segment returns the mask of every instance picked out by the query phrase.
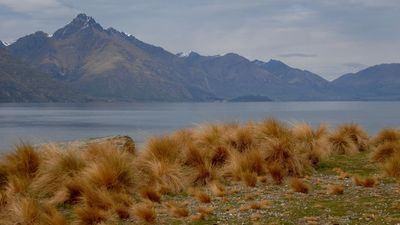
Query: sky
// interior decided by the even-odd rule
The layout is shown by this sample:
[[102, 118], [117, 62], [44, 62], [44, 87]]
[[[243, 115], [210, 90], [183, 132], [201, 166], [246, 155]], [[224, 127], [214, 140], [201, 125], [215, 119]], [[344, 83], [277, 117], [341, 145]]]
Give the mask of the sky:
[[343, 74], [357, 71], [376, 64], [400, 62], [400, 0], [141, 0], [0, 0], [0, 40], [10, 43], [25, 35], [41, 30], [50, 34], [67, 24], [79, 13], [85, 13], [93, 18], [105, 28], [111, 27], [132, 35], [145, 42], [159, 46], [174, 53], [195, 51], [203, 55], [221, 55], [232, 52], [242, 55], [251, 60], [257, 59], [264, 61], [271, 59], [281, 60], [291, 66], [312, 71], [331, 81]]

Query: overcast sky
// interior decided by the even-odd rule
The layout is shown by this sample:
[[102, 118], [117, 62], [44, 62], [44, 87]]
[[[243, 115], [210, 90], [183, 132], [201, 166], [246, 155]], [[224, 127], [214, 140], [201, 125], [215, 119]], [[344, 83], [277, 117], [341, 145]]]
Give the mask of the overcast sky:
[[345, 73], [357, 71], [371, 65], [383, 63], [400, 62], [400, 0], [144, 0], [140, 1], [136, 0], [0, 0], [0, 40], [12, 42], [21, 37], [39, 30], [51, 33], [68, 23], [79, 13], [83, 12], [91, 16], [105, 28], [112, 27], [132, 35], [145, 42], [159, 46], [174, 53], [194, 51], [204, 55], [214, 55], [235, 52], [248, 58], [266, 61], [270, 59], [279, 59], [292, 66], [312, 71], [330, 80]]

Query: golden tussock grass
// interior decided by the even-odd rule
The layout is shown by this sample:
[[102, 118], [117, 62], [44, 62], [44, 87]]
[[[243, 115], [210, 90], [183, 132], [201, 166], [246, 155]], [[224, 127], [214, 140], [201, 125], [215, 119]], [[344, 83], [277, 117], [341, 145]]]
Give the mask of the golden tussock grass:
[[247, 184], [251, 186], [255, 177], [255, 182], [257, 182], [257, 176], [266, 174], [266, 163], [264, 159], [263, 153], [257, 149], [253, 149], [242, 153], [238, 152], [233, 153], [231, 159], [225, 169], [225, 174], [234, 178], [237, 180], [242, 180]]
[[209, 162], [205, 161], [204, 162], [204, 163], [196, 165], [196, 166], [188, 168], [184, 168], [188, 174], [185, 176], [187, 180], [190, 185], [197, 185], [203, 186], [211, 182], [216, 179], [217, 179], [218, 175], [216, 168], [212, 167], [212, 166]]
[[40, 157], [39, 155], [32, 145], [22, 143], [22, 144], [16, 146], [14, 154], [13, 152], [5, 156], [1, 163], [3, 168], [7, 173], [17, 177], [32, 178], [35, 176], [40, 164]]
[[77, 216], [76, 223], [80, 225], [92, 225], [107, 221], [111, 216], [108, 212], [101, 209], [85, 205], [80, 205], [76, 207], [75, 206], [74, 210]]
[[255, 187], [257, 183], [257, 174], [253, 172], [246, 171], [241, 173], [241, 179], [244, 183], [246, 185], [250, 187]]
[[268, 181], [268, 177], [266, 176], [260, 176], [257, 178], [258, 182], [265, 183], [269, 182]]
[[357, 146], [353, 141], [346, 133], [342, 132], [335, 131], [335, 132], [331, 134], [328, 138], [331, 147], [331, 151], [333, 154], [344, 155], [350, 155], [359, 152]]
[[11, 196], [19, 194], [19, 195], [23, 195], [27, 194], [30, 190], [31, 189], [30, 186], [31, 180], [28, 178], [24, 177], [20, 177], [12, 175], [8, 177], [8, 182], [5, 188], [5, 191], [8, 196]]
[[118, 218], [122, 219], [126, 219], [130, 218], [131, 214], [130, 216], [130, 208], [127, 206], [123, 204], [115, 204], [113, 209], [116, 214], [117, 214]]
[[223, 197], [225, 194], [225, 189], [223, 185], [217, 181], [214, 181], [210, 183], [209, 186], [210, 189], [213, 194], [214, 195], [218, 197]]
[[166, 205], [168, 209], [169, 214], [175, 217], [181, 218], [184, 217], [188, 217], [189, 215], [189, 211], [187, 207], [187, 203], [182, 203], [171, 201], [172, 202], [167, 202]]
[[[109, 145], [90, 145], [83, 149], [60, 149], [51, 145], [36, 149], [29, 145], [19, 145], [14, 152], [0, 158], [0, 210], [7, 213], [13, 223], [32, 224], [23, 221], [32, 221], [36, 224], [65, 224], [65, 219], [61, 213], [57, 211], [58, 207], [68, 207], [68, 219], [75, 224], [116, 224], [117, 218], [126, 219], [135, 217], [139, 223], [156, 223], [155, 202], [160, 203], [163, 195], [169, 193], [180, 193], [192, 186], [197, 189], [190, 193], [199, 203], [210, 203], [213, 197], [218, 197], [222, 201], [228, 201], [227, 194], [234, 195], [234, 190], [227, 189], [221, 184], [228, 184], [233, 180], [240, 181], [247, 186], [254, 187], [260, 182], [267, 184], [270, 175], [274, 183], [281, 184], [287, 176], [300, 177], [313, 171], [313, 166], [330, 156], [332, 150], [336, 154], [349, 154], [368, 149], [368, 135], [357, 124], [347, 124], [338, 127], [332, 135], [323, 124], [315, 128], [302, 123], [289, 127], [275, 119], [268, 119], [261, 122], [241, 125], [237, 123], [217, 124], [206, 124], [196, 128], [177, 131], [170, 135], [150, 138], [136, 155], [119, 150]], [[382, 131], [371, 143], [380, 143], [371, 157], [382, 164], [387, 175], [400, 177], [400, 154], [398, 149], [398, 130]], [[173, 217], [189, 217], [189, 212], [185, 204], [170, 202], [166, 204]], [[308, 193], [311, 187], [299, 178], [289, 179], [289, 186], [296, 192]], [[258, 201], [252, 196], [242, 208], [257, 210], [266, 207], [268, 201]], [[190, 220], [202, 220], [213, 211], [205, 208], [190, 216]], [[357, 182], [368, 186], [377, 184], [367, 178], [359, 178]], [[340, 188], [333, 186], [327, 189], [334, 194], [340, 194]], [[338, 171], [340, 177], [349, 177], [344, 171]], [[145, 202], [134, 205], [138, 197]]]
[[329, 194], [340, 195], [344, 193], [344, 186], [342, 185], [328, 185], [327, 188], [327, 193]]
[[306, 183], [300, 179], [296, 178], [291, 178], [289, 181], [289, 185], [294, 192], [305, 193], [309, 193], [311, 189], [310, 185]]
[[136, 180], [135, 167], [131, 158], [125, 152], [120, 151], [112, 154], [107, 154], [106, 156], [99, 159], [89, 164], [87, 169], [82, 173], [82, 179], [84, 179], [96, 186], [105, 188], [109, 190], [120, 191], [130, 191], [134, 187]]
[[365, 131], [359, 124], [353, 123], [349, 123], [347, 124], [343, 124], [337, 127], [337, 131], [336, 132], [340, 133], [349, 137], [356, 146], [359, 152], [360, 151], [367, 151], [369, 148], [369, 139], [368, 135]]
[[25, 197], [21, 198], [15, 198], [10, 207], [10, 211], [13, 215], [13, 217], [9, 217], [9, 223], [12, 224], [12, 223], [17, 224], [32, 224], [39, 223], [40, 219], [40, 206], [37, 200], [30, 197], [26, 198]]
[[258, 210], [260, 209], [264, 209], [270, 206], [270, 201], [266, 200], [261, 200], [259, 201], [255, 201], [250, 203], [249, 206], [250, 204], [249, 208], [252, 209]]
[[251, 124], [249, 124], [244, 126], [240, 126], [235, 129], [232, 129], [225, 132], [229, 133], [225, 136], [224, 141], [224, 142], [234, 149], [239, 152], [244, 152], [250, 149], [254, 148], [256, 142], [255, 137], [254, 126]]
[[111, 198], [111, 194], [109, 193], [107, 189], [101, 188], [89, 188], [85, 189], [80, 198], [80, 202], [92, 208], [98, 208], [104, 210], [108, 210], [112, 208], [113, 206], [113, 199]]
[[153, 205], [152, 204], [148, 204], [140, 203], [142, 204], [137, 204], [133, 209], [133, 214], [137, 220], [141, 221], [142, 222], [154, 224], [155, 223], [157, 218], [155, 209]]
[[195, 167], [199, 165], [203, 165], [204, 164], [206, 160], [205, 156], [205, 152], [203, 150], [192, 144], [189, 144], [182, 149], [182, 153], [180, 157], [181, 163], [186, 166], [191, 167]]
[[391, 156], [393, 157], [391, 157], [384, 162], [383, 167], [385, 174], [392, 177], [400, 177], [400, 152], [396, 152], [396, 153]]
[[230, 159], [231, 155], [230, 151], [225, 147], [221, 145], [211, 149], [210, 153], [211, 153], [210, 157], [211, 165], [218, 168], [223, 167], [229, 159]]
[[55, 208], [49, 205], [44, 205], [42, 210], [43, 212], [41, 215], [41, 220], [40, 224], [47, 225], [64, 225], [68, 224], [67, 220], [66, 219], [62, 213], [61, 213]]
[[400, 151], [400, 141], [395, 141], [397, 142], [385, 142], [377, 146], [371, 154], [371, 159], [377, 162], [383, 163], [392, 157], [394, 156], [392, 155], [399, 153]]
[[353, 183], [357, 186], [370, 187], [368, 188], [375, 187], [378, 183], [378, 181], [376, 177], [362, 177], [358, 175], [354, 175], [352, 178]]
[[161, 201], [161, 195], [156, 191], [149, 187], [144, 187], [140, 192], [141, 197], [145, 199], [150, 200], [150, 201], [160, 203]]
[[145, 144], [144, 148], [141, 153], [141, 157], [148, 160], [156, 159], [160, 161], [162, 160], [168, 162], [173, 162], [179, 157], [180, 151], [180, 145], [178, 140], [172, 137], [168, 136], [161, 136], [159, 137], [154, 137], [149, 139]]
[[140, 155], [139, 158], [136, 162], [137, 173], [140, 177], [142, 182], [140, 186], [152, 186], [156, 188], [156, 190], [162, 194], [167, 193], [177, 193], [182, 191], [185, 186], [185, 182], [183, 170], [182, 166], [176, 161], [172, 163], [167, 161], [154, 159], [148, 160], [142, 159]]
[[80, 153], [76, 151], [68, 150], [60, 150], [53, 146], [52, 148], [47, 147], [47, 148], [43, 150], [42, 157], [43, 160], [38, 169], [37, 176], [32, 185], [34, 190], [42, 196], [46, 196], [51, 195], [59, 190], [65, 182], [74, 177], [78, 175], [85, 167], [87, 163], [82, 157]]
[[294, 125], [292, 129], [293, 134], [295, 143], [296, 143], [295, 148], [296, 153], [297, 153], [311, 164], [314, 166], [318, 164], [321, 161], [327, 158], [330, 154], [330, 150], [328, 146], [327, 129], [325, 125], [321, 124], [318, 128], [314, 129], [309, 125], [305, 123], [300, 123]]
[[271, 163], [268, 167], [268, 171], [270, 175], [273, 180], [274, 184], [282, 184], [284, 177], [286, 173], [284, 168], [282, 168], [282, 166], [277, 163]]
[[211, 148], [222, 144], [223, 140], [222, 141], [223, 133], [227, 131], [225, 130], [224, 129], [224, 125], [218, 124], [203, 124], [195, 128], [193, 134], [195, 145], [201, 148], [209, 149]]
[[291, 132], [289, 128], [278, 120], [273, 118], [269, 118], [256, 124], [255, 123], [256, 129], [256, 137], [261, 140], [269, 138], [278, 138], [286, 136], [291, 136]]
[[7, 204], [7, 199], [8, 201], [6, 193], [4, 191], [0, 191], [0, 212], [2, 208]]
[[15, 197], [8, 210], [12, 214], [8, 214], [6, 220], [6, 224], [30, 224], [53, 225], [63, 225], [67, 224], [65, 217], [55, 208], [49, 205], [41, 204], [38, 200], [31, 197]]
[[289, 137], [285, 136], [284, 137], [278, 138], [269, 139], [262, 145], [260, 149], [263, 153], [264, 159], [267, 165], [279, 164], [283, 171], [284, 175], [288, 175], [297, 176], [306, 174], [310, 169], [311, 165], [303, 161], [301, 157], [295, 152], [294, 147], [294, 142]]
[[378, 133], [372, 140], [372, 144], [375, 146], [377, 146], [386, 142], [395, 142], [400, 141], [400, 130], [393, 128], [385, 128], [378, 132]]
[[65, 182], [64, 181], [64, 186], [61, 188], [56, 192], [54, 194], [48, 201], [52, 204], [57, 204], [55, 205], [66, 203], [70, 204], [74, 204], [78, 203], [79, 199], [82, 195], [84, 191], [91, 188], [86, 181], [83, 180], [79, 178], [72, 178]]
[[212, 198], [211, 200], [210, 194], [209, 196], [206, 192], [198, 190], [194, 190], [192, 194], [193, 194], [193, 195], [199, 202], [204, 203], [211, 203]]
[[8, 179], [9, 173], [8, 175], [8, 170], [4, 164], [3, 166], [4, 160], [3, 158], [3, 161], [0, 157], [0, 190], [5, 189], [3, 188], [7, 185], [8, 181]]

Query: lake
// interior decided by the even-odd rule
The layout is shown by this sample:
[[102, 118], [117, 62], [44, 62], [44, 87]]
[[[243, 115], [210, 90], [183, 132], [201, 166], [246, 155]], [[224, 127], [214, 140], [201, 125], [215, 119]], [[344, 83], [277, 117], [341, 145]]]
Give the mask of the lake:
[[160, 134], [181, 128], [195, 126], [199, 123], [233, 121], [243, 122], [251, 120], [260, 120], [267, 117], [274, 117], [288, 123], [305, 122], [315, 125], [321, 122], [327, 122], [333, 127], [338, 124], [348, 122], [356, 122], [361, 124], [371, 135], [384, 127], [400, 127], [400, 102], [276, 102], [254, 103], [220, 103], [128, 103], [52, 104], [0, 104], [0, 151], [6, 151], [21, 140], [36, 143], [71, 140], [75, 139], [113, 135], [128, 135], [141, 144], [148, 137], [155, 134]]

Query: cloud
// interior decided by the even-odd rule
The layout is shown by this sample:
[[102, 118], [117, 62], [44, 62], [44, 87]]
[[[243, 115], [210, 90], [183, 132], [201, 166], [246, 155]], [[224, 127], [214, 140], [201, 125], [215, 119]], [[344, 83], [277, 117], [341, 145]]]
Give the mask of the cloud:
[[298, 53], [289, 53], [285, 54], [282, 54], [278, 55], [279, 57], [286, 58], [296, 57], [311, 58], [317, 57], [317, 55], [316, 54], [312, 54]]
[[358, 69], [366, 67], [368, 65], [366, 65], [359, 63], [350, 62], [348, 63], [344, 63], [343, 66], [353, 69]]
[[49, 16], [65, 16], [75, 11], [72, 8], [68, 7], [60, 2], [56, 0], [0, 0], [0, 5], [7, 8], [16, 13], [39, 17]]

